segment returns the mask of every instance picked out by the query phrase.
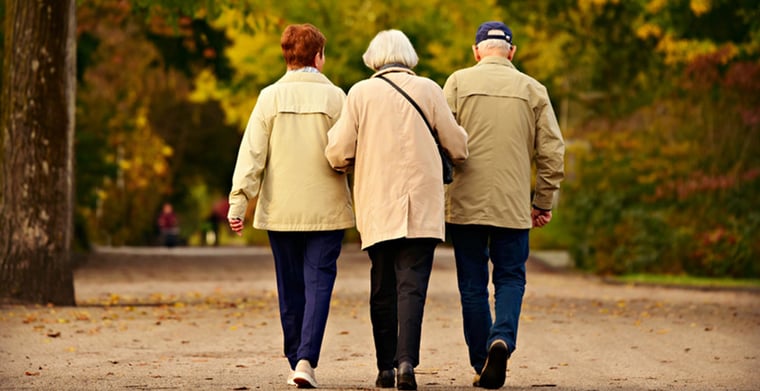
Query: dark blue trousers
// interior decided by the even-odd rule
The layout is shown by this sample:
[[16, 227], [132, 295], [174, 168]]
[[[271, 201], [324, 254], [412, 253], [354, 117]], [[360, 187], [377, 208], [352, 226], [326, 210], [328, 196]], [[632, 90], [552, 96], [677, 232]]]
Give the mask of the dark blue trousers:
[[[489, 346], [495, 339], [501, 339], [506, 343], [510, 353], [516, 349], [517, 331], [526, 282], [526, 271], [525, 266], [529, 253], [529, 229], [514, 229], [481, 225], [467, 225], [447, 224], [447, 231], [454, 247], [462, 311], [465, 340], [468, 346], [470, 362], [477, 373], [481, 372], [485, 363]], [[489, 259], [493, 266], [491, 280], [494, 286], [494, 307], [495, 319], [492, 318], [489, 301]]]
[[337, 272], [336, 262], [341, 250], [344, 230], [330, 231], [286, 232], [268, 231], [271, 249], [274, 255], [281, 323], [284, 336], [284, 351], [292, 370], [300, 359], [307, 359], [313, 367], [317, 367], [328, 315], [331, 297]]

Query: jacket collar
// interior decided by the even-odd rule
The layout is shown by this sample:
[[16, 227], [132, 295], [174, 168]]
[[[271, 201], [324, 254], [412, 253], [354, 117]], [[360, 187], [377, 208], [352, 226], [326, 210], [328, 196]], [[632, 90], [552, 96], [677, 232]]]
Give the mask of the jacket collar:
[[303, 72], [286, 72], [276, 83], [301, 82], [311, 82], [328, 84], [332, 84], [328, 78], [321, 73]]
[[417, 75], [410, 69], [405, 67], [397, 66], [399, 67], [392, 66], [378, 71], [371, 76], [373, 78], [377, 76], [389, 73], [396, 72], [401, 72], [406, 73], [412, 75]]
[[488, 64], [492, 64], [503, 65], [513, 69], [517, 69], [512, 62], [506, 58], [501, 56], [488, 56], [481, 59], [476, 66]]

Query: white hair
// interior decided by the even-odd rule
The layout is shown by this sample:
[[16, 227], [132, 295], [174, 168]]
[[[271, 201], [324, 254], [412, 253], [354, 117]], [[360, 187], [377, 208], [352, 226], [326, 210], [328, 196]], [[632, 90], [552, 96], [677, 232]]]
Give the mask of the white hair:
[[[511, 50], [511, 44], [503, 39], [487, 39], [480, 42], [476, 45], [479, 50], [490, 49], [502, 49], [508, 52]], [[503, 30], [498, 29], [488, 30], [488, 35], [497, 35], [506, 36]]]
[[376, 71], [385, 65], [390, 64], [397, 63], [413, 69], [417, 64], [419, 59], [411, 43], [405, 34], [399, 30], [385, 30], [380, 32], [373, 38], [364, 54], [362, 58], [366, 66]]

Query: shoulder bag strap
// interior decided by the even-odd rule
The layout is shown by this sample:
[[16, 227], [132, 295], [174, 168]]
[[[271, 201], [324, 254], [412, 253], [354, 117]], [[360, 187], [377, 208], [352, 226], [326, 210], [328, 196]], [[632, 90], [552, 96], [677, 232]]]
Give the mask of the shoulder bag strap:
[[403, 90], [397, 85], [390, 80], [386, 78], [382, 75], [379, 75], [375, 77], [381, 79], [388, 83], [410, 102], [419, 113], [427, 126], [436, 143], [436, 144], [440, 144], [439, 140], [436, 133], [434, 132], [432, 127], [428, 121], [422, 110], [416, 102]]

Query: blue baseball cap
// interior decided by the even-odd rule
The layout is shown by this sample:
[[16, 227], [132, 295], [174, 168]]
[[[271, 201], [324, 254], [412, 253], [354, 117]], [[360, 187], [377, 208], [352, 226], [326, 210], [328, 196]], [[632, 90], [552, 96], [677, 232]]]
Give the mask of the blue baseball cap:
[[488, 39], [499, 39], [504, 40], [511, 44], [512, 42], [512, 32], [510, 28], [503, 23], [498, 21], [490, 21], [481, 24], [478, 29], [476, 34], [475, 41], [476, 45], [482, 41]]

